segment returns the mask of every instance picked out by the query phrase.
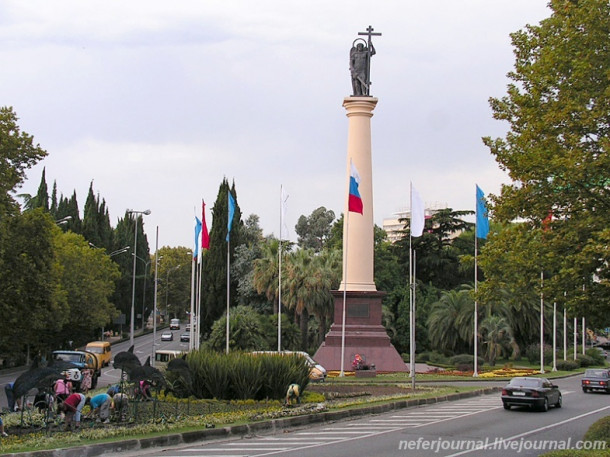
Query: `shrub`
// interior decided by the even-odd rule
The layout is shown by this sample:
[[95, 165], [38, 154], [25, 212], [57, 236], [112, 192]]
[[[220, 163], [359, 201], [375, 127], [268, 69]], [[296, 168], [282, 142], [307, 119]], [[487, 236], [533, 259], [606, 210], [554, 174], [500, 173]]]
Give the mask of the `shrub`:
[[[540, 344], [534, 344], [529, 346], [526, 350], [526, 356], [529, 362], [534, 364], [540, 362]], [[544, 345], [544, 364], [547, 365], [552, 363], [553, 357], [553, 351], [551, 345]]]
[[303, 392], [309, 382], [309, 367], [305, 359], [296, 354], [289, 355], [269, 354], [262, 354], [257, 356], [261, 358], [263, 384], [258, 396], [259, 399], [280, 399], [284, 398], [288, 386], [292, 383], [296, 383], [300, 385]]
[[[474, 367], [474, 354], [459, 354], [449, 358], [449, 363], [454, 366], [458, 367], [458, 365], [471, 365], [471, 371]], [[481, 357], [477, 357], [478, 366], [482, 366], [484, 363], [484, 359]]]
[[[408, 363], [410, 363], [410, 354], [408, 353], [402, 353], [401, 355], [403, 362]], [[417, 356], [416, 359], [417, 361]]]
[[585, 441], [605, 441], [608, 448], [610, 448], [610, 416], [607, 416], [600, 419], [591, 425], [585, 435], [584, 438]]
[[541, 455], [544, 457], [610, 457], [610, 416], [603, 417], [591, 425], [583, 437], [583, 441], [587, 441], [591, 442], [598, 441], [606, 441], [606, 449], [600, 450], [578, 450], [570, 449], [559, 451], [552, 451]]
[[580, 362], [580, 366], [583, 367], [587, 367], [595, 365], [598, 365], [593, 358], [588, 355], [584, 354], [578, 354], [576, 359]]
[[421, 352], [423, 353], [416, 354], [415, 357], [415, 361], [418, 363], [425, 363], [429, 361], [430, 359], [430, 353], [428, 352]]
[[431, 351], [433, 352], [430, 352], [430, 356], [429, 361], [433, 363], [443, 364], [447, 364], [449, 362], [448, 361], [447, 357], [440, 353], [435, 351]]
[[299, 383], [303, 392], [309, 381], [309, 373], [310, 369], [305, 359], [298, 355], [261, 354], [255, 355], [239, 352], [233, 352], [228, 354], [218, 353], [206, 350], [192, 351], [187, 358], [191, 374], [191, 389], [184, 389], [191, 392], [197, 398], [215, 398], [221, 400], [244, 399], [262, 399], [266, 398], [277, 400], [284, 398], [288, 386], [292, 383]]
[[238, 353], [229, 359], [230, 363], [229, 377], [233, 393], [233, 398], [241, 399], [243, 400], [256, 398], [263, 385], [262, 366], [261, 359], [248, 354]]
[[573, 360], [558, 360], [556, 364], [557, 369], [563, 371], [571, 371], [576, 369], [580, 367], [579, 363]]
[[605, 363], [605, 359], [599, 349], [595, 348], [590, 348], [585, 351], [585, 353], [587, 356], [592, 358], [594, 362], [594, 365], [602, 365], [602, 367]]

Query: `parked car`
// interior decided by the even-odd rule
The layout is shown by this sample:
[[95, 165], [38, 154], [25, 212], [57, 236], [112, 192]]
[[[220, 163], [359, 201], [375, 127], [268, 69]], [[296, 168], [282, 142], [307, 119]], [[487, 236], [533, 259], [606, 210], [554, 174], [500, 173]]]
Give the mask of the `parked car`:
[[190, 340], [190, 333], [188, 332], [186, 332], [181, 334], [180, 339], [181, 342], [189, 342]]
[[584, 374], [581, 383], [582, 389], [584, 393], [591, 391], [602, 391], [610, 394], [610, 371], [607, 369], [587, 369]]
[[161, 336], [161, 341], [173, 341], [174, 337], [172, 332], [166, 331], [167, 332], [163, 332]]
[[607, 358], [608, 353], [607, 352], [604, 348], [600, 346], [595, 346], [594, 349], [600, 352], [600, 353], [604, 359]]
[[508, 410], [513, 406], [527, 406], [531, 408], [537, 408], [543, 411], [548, 411], [550, 406], [554, 406], [558, 408], [562, 407], [562, 395], [557, 385], [552, 384], [547, 378], [521, 377], [514, 377], [502, 390], [501, 398], [503, 403], [504, 409]]

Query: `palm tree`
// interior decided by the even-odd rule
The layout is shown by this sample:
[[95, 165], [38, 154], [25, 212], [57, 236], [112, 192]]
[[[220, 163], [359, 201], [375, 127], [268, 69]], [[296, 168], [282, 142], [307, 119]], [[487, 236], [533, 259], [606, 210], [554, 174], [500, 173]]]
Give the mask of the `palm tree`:
[[294, 311], [296, 320], [298, 320], [300, 326], [302, 339], [301, 348], [307, 351], [308, 343], [308, 329], [309, 311], [307, 305], [312, 302], [317, 290], [315, 286], [316, 282], [314, 266], [314, 255], [313, 251], [306, 249], [300, 249], [289, 256], [286, 268], [286, 274], [283, 278], [283, 288], [286, 292], [285, 299], [287, 306]]
[[333, 300], [329, 290], [338, 287], [340, 278], [340, 253], [335, 251], [323, 251], [317, 254], [307, 249], [301, 249], [288, 256], [286, 264], [286, 273], [283, 277], [283, 288], [286, 292], [286, 305], [295, 312], [295, 318], [299, 320], [302, 337], [302, 347], [305, 351], [308, 346], [308, 323], [310, 314], [314, 314], [318, 319], [318, 339], [323, 338], [326, 332], [327, 322], [331, 318], [333, 307]]
[[465, 316], [465, 311], [470, 309], [468, 305], [473, 301], [469, 289], [462, 288], [447, 291], [443, 291], [440, 300], [433, 304], [427, 322], [430, 340], [433, 346], [445, 350], [455, 351], [463, 347], [468, 342], [463, 339], [462, 335], [466, 334], [466, 324], [468, 320]]
[[316, 315], [318, 322], [318, 344], [321, 344], [327, 330], [327, 324], [332, 319], [333, 309], [333, 298], [329, 291], [338, 289], [341, 278], [341, 262], [342, 260], [341, 251], [337, 250], [329, 251], [323, 250], [320, 254], [315, 257], [314, 268], [314, 274], [317, 280], [316, 288], [318, 292], [312, 295], [312, 300], [309, 304], [310, 313]]
[[483, 320], [480, 325], [480, 330], [483, 343], [486, 346], [485, 357], [490, 365], [494, 366], [496, 358], [503, 354], [506, 346], [510, 345], [511, 341], [514, 340], [512, 334], [512, 330], [506, 318], [496, 315], [490, 315]]
[[254, 273], [253, 280], [257, 293], [264, 294], [269, 301], [273, 303], [274, 314], [278, 314], [279, 286], [279, 260], [278, 256], [279, 248], [279, 240], [272, 238], [262, 243], [262, 256], [254, 261]]

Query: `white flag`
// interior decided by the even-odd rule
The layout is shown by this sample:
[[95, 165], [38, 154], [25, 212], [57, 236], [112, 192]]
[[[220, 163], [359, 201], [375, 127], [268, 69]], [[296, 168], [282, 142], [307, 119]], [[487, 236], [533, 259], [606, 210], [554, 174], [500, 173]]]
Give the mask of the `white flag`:
[[425, 208], [422, 200], [415, 188], [411, 185], [411, 237], [418, 237], [422, 235], [424, 227], [425, 219]]

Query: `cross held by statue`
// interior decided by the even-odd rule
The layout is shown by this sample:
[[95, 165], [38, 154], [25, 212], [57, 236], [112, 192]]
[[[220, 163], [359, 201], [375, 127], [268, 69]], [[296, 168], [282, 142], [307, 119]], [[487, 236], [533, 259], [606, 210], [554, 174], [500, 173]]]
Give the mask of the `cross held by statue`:
[[[362, 43], [364, 40], [360, 38], [355, 40], [350, 51], [350, 70], [352, 78], [353, 96], [369, 96], [371, 82], [370, 79], [370, 66], [371, 58], [376, 52], [372, 42], [372, 36], [381, 36], [381, 33], [375, 32], [371, 25], [363, 32], [359, 32], [358, 36], [367, 36], [366, 46]], [[361, 43], [356, 44], [359, 40]]]

